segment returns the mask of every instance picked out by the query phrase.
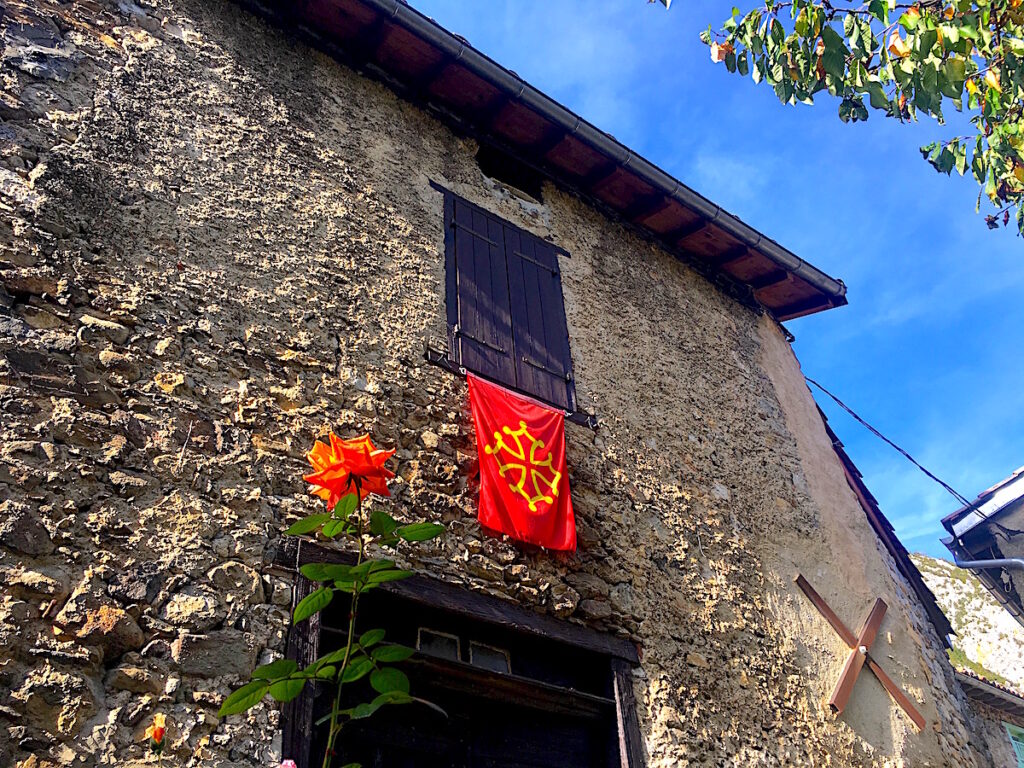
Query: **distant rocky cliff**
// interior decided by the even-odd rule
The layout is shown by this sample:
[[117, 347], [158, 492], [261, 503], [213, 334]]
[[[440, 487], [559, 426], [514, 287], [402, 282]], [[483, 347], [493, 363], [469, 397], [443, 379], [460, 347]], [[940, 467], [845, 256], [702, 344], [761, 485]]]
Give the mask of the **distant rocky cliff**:
[[1024, 629], [970, 573], [946, 561], [915, 553], [912, 558], [956, 631], [955, 648], [951, 655], [955, 666], [968, 669], [991, 679], [1024, 691]]

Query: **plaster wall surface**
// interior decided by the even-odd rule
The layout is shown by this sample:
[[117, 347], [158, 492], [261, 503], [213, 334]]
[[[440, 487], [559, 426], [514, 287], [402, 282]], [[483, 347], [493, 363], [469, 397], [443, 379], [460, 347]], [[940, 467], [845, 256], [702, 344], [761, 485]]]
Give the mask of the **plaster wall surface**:
[[[0, 766], [135, 764], [146, 761], [141, 735], [155, 710], [169, 716], [166, 765], [275, 765], [280, 759], [279, 713], [269, 704], [220, 722], [215, 713], [223, 697], [284, 647], [292, 585], [265, 567], [289, 522], [317, 507], [302, 484], [303, 454], [318, 434], [371, 432], [378, 443], [396, 447], [393, 511], [398, 518], [445, 521], [449, 534], [418, 552], [412, 565], [441, 578], [636, 641], [644, 654], [634, 679], [649, 765], [983, 766], [991, 763], [930, 626], [866, 522], [842, 475], [790, 348], [774, 322], [737, 303], [674, 258], [549, 184], [542, 205], [525, 203], [479, 172], [474, 145], [388, 91], [223, 1], [163, 0], [158, 4], [9, 2], [4, 23], [0, 262]], [[422, 360], [423, 343], [445, 344], [442, 202], [432, 180], [568, 250], [561, 269], [580, 405], [602, 417], [599, 431], [567, 426], [570, 477], [579, 530], [579, 555], [554, 556], [484, 536], [475, 520], [476, 455], [463, 382]], [[929, 719], [918, 734], [867, 672], [858, 684], [848, 713], [837, 721], [824, 704], [846, 650], [791, 582], [801, 570], [853, 629], [878, 595], [890, 606], [874, 653]]]

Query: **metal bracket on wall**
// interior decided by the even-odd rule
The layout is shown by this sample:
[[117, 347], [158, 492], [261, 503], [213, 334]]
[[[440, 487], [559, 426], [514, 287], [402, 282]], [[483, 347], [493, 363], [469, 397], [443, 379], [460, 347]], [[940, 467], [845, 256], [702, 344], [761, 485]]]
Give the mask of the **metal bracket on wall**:
[[[428, 346], [424, 350], [424, 358], [430, 363], [444, 369], [453, 374], [462, 377], [466, 375], [466, 369], [449, 359], [446, 354], [433, 349]], [[565, 417], [567, 421], [596, 430], [598, 426], [598, 416], [577, 410], [571, 412], [565, 411]], [[520, 393], [527, 397], [532, 397], [524, 393]]]

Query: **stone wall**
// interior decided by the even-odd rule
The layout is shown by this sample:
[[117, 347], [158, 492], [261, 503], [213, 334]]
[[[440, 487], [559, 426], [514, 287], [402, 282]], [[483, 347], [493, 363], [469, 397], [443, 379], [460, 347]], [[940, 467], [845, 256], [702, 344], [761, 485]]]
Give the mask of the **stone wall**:
[[[636, 640], [644, 655], [635, 679], [650, 765], [988, 765], [934, 633], [873, 534], [845, 481], [783, 333], [771, 320], [742, 307], [674, 259], [549, 184], [541, 206], [526, 204], [480, 174], [471, 144], [396, 96], [220, 0], [166, 0], [156, 7], [98, 0], [9, 2], [3, 30], [0, 323], [0, 766], [95, 765], [145, 760], [141, 734], [155, 710], [168, 714], [167, 765], [273, 765], [281, 758], [277, 711], [268, 705], [220, 723], [218, 704], [259, 662], [283, 651], [291, 586], [265, 568], [288, 522], [316, 507], [302, 485], [303, 455], [318, 434], [372, 432], [377, 443], [397, 447], [393, 509], [400, 518], [444, 521], [450, 534], [419, 552], [415, 565], [445, 579]], [[463, 382], [422, 360], [423, 343], [444, 344], [442, 200], [431, 179], [564, 247], [563, 283], [580, 403], [603, 418], [599, 431], [568, 425], [569, 464], [581, 549], [576, 557], [548, 555], [483, 536], [475, 519], [475, 453]], [[876, 651], [891, 675], [920, 703], [930, 725], [918, 735], [867, 672], [839, 722], [823, 704], [846, 652], [791, 582], [799, 569], [853, 627], [879, 594], [891, 605]]]
[[979, 723], [979, 730], [992, 757], [992, 765], [999, 767], [1016, 768], [1018, 763], [1012, 743], [1003, 724], [1008, 723], [1024, 729], [1024, 718], [1015, 717], [976, 701], [971, 701], [971, 707]]

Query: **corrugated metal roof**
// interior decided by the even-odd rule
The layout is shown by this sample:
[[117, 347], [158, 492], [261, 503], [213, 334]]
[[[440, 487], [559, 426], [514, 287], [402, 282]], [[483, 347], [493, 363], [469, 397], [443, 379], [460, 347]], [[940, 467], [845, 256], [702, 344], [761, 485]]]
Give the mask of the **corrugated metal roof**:
[[742, 287], [744, 298], [769, 310], [778, 320], [786, 320], [846, 304], [846, 285], [821, 271], [707, 199], [470, 46], [466, 40], [448, 31], [399, 0], [238, 0], [245, 5], [300, 33], [308, 40], [338, 58], [381, 79], [406, 98], [432, 111], [455, 128], [502, 149], [657, 241], [705, 273]]
[[977, 525], [1007, 509], [1024, 496], [1024, 467], [1016, 470], [1011, 476], [981, 493], [970, 505], [962, 507], [944, 518], [941, 523], [955, 536], [961, 536]]

